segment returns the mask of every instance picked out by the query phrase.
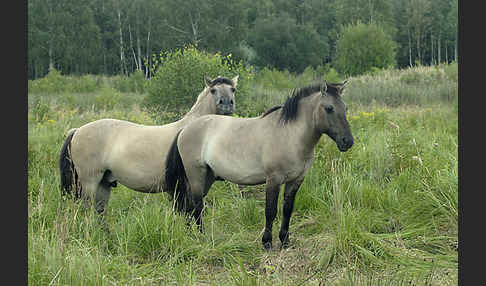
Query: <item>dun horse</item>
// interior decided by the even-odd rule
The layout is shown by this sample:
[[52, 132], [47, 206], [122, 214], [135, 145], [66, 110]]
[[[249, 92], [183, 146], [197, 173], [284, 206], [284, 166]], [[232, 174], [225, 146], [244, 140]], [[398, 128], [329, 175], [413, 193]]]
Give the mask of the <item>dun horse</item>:
[[98, 213], [103, 213], [110, 197], [111, 187], [115, 187], [117, 182], [137, 191], [149, 193], [156, 193], [164, 190], [165, 180], [165, 162], [170, 145], [178, 132], [185, 126], [199, 117], [208, 114], [217, 114], [228, 115], [234, 112], [234, 95], [237, 84], [238, 75], [231, 80], [223, 77], [218, 77], [212, 80], [206, 77], [204, 90], [199, 94], [196, 102], [185, 116], [178, 121], [160, 126], [147, 126], [121, 120], [111, 119], [103, 119], [95, 121], [69, 131], [60, 153], [59, 165], [61, 176], [61, 194], [70, 193], [74, 187], [74, 198], [84, 197], [88, 201], [94, 199], [94, 205]]
[[204, 116], [186, 126], [175, 138], [167, 159], [166, 181], [168, 192], [175, 193], [176, 205], [180, 211], [191, 213], [202, 232], [202, 218], [203, 200], [215, 180], [225, 180], [242, 185], [255, 185], [265, 183], [266, 202], [265, 211], [265, 228], [262, 240], [264, 248], [268, 250], [272, 248], [272, 225], [277, 212], [277, 202], [281, 184], [285, 184], [283, 210], [283, 218], [279, 236], [282, 248], [289, 247], [289, 238], [288, 229], [296, 194], [314, 160], [314, 149], [322, 134], [326, 134], [334, 140], [339, 150], [345, 153], [353, 144], [353, 137], [345, 115], [346, 107], [341, 97], [345, 82], [338, 84], [324, 83], [311, 85], [294, 91], [283, 106], [275, 106], [259, 117], [248, 118], [223, 117], [215, 115]]

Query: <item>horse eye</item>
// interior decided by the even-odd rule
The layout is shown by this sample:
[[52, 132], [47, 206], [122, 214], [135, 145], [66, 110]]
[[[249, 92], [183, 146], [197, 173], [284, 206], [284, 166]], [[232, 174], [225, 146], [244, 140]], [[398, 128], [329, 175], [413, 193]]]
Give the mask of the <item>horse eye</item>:
[[333, 106], [326, 106], [325, 109], [327, 113], [332, 113], [334, 110]]
[[213, 88], [209, 91], [213, 94], [217, 93], [216, 92], [216, 89], [214, 88]]
[[233, 87], [231, 89], [232, 93], [234, 93], [236, 89]]

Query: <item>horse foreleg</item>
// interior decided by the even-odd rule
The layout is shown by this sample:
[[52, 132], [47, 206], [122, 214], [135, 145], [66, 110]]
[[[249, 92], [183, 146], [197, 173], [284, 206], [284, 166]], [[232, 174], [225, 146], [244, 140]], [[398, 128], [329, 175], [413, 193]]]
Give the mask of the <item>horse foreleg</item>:
[[281, 227], [279, 234], [279, 238], [281, 242], [281, 248], [287, 248], [290, 242], [289, 239], [289, 235], [288, 231], [291, 215], [293, 210], [294, 200], [297, 192], [303, 180], [298, 180], [300, 181], [296, 181], [290, 182], [285, 184], [284, 196], [283, 211], [283, 217]]
[[266, 196], [265, 215], [265, 229], [262, 238], [263, 247], [267, 250], [271, 250], [272, 246], [272, 230], [273, 222], [275, 218], [277, 211], [277, 205], [280, 188], [281, 183], [277, 181], [267, 179], [265, 187]]

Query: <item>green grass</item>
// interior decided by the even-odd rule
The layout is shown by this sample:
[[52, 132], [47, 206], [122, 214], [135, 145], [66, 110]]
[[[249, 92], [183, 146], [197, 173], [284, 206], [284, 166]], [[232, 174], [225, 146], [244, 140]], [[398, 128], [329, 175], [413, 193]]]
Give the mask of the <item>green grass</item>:
[[[273, 236], [275, 250], [267, 253], [260, 244], [264, 223], [264, 194], [261, 186], [241, 188], [228, 182], [216, 182], [205, 199], [204, 219], [206, 231], [201, 235], [193, 223], [187, 228], [185, 218], [174, 213], [166, 194], [142, 194], [120, 185], [113, 190], [108, 208], [106, 229], [93, 211], [60, 196], [57, 160], [67, 130], [97, 119], [107, 117], [124, 119], [146, 124], [155, 124], [150, 115], [137, 106], [143, 95], [116, 91], [118, 98], [130, 97], [129, 103], [93, 107], [96, 101], [84, 97], [113, 96], [114, 91], [95, 91], [88, 93], [29, 93], [28, 138], [28, 285], [321, 285], [456, 285], [458, 281], [458, 165], [457, 150], [458, 138], [457, 79], [449, 66], [405, 71], [384, 71], [376, 75], [351, 79], [345, 100], [349, 108], [348, 117], [356, 143], [347, 153], [340, 153], [331, 139], [324, 135], [316, 147], [316, 159], [297, 195], [290, 228], [291, 249], [279, 251], [278, 231], [281, 220], [281, 195]], [[254, 90], [263, 90], [268, 96], [261, 99], [263, 105], [277, 102], [282, 95], [275, 91], [257, 86]], [[417, 92], [427, 87], [427, 94]], [[389, 92], [393, 84], [395, 89], [398, 93]]]

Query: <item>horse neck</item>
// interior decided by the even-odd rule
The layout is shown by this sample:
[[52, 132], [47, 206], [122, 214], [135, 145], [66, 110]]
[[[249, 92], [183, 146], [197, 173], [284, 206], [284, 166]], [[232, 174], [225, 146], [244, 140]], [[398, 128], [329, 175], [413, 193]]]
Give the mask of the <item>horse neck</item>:
[[318, 129], [315, 123], [314, 116], [315, 109], [318, 107], [317, 101], [319, 94], [315, 95], [311, 95], [307, 97], [301, 99], [299, 103], [297, 116], [294, 121], [288, 122], [286, 127], [288, 130], [288, 134], [292, 134], [292, 138], [295, 138], [298, 142], [299, 147], [303, 153], [308, 154], [313, 152], [315, 146], [318, 142], [322, 134]]
[[192, 107], [188, 113], [179, 121], [187, 124], [195, 119], [204, 115], [211, 114], [215, 114], [216, 112], [214, 105], [211, 104], [211, 97], [207, 94], [209, 89], [205, 88], [200, 94], [196, 102]]

